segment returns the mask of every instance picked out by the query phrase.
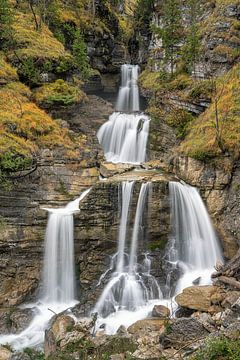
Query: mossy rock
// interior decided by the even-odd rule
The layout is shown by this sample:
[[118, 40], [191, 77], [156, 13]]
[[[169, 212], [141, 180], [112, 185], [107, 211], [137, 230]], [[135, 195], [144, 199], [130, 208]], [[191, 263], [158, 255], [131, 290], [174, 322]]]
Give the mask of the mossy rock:
[[76, 86], [70, 84], [61, 79], [57, 79], [54, 83], [46, 84], [34, 91], [36, 102], [43, 106], [47, 108], [53, 106], [67, 106], [82, 102], [87, 99], [86, 94]]

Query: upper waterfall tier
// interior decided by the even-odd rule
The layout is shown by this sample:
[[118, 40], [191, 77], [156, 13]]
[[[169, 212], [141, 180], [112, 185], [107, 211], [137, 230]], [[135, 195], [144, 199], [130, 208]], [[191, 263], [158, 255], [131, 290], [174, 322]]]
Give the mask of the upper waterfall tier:
[[146, 161], [146, 151], [149, 129], [149, 122], [150, 120], [147, 115], [138, 113], [139, 109], [139, 100], [138, 79], [139, 67], [136, 65], [130, 65], [126, 64], [121, 66], [121, 74], [122, 80], [116, 107], [117, 112], [115, 112], [110, 116], [108, 121], [102, 125], [97, 134], [98, 139], [103, 148], [105, 156], [107, 161], [115, 163], [129, 163], [138, 164]]
[[116, 106], [116, 110], [122, 112], [136, 112], [140, 110], [139, 101], [138, 77], [139, 71], [139, 65], [134, 65], [124, 64], [121, 68], [121, 87], [120, 87]]

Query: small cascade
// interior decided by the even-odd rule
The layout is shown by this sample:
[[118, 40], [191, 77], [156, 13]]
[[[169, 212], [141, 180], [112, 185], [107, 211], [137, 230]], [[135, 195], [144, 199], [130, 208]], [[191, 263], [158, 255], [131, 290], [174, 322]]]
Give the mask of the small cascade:
[[148, 138], [150, 120], [146, 114], [139, 113], [139, 98], [138, 79], [139, 67], [136, 65], [130, 65], [124, 64], [121, 69], [122, 82], [120, 88], [115, 112], [111, 115], [106, 123], [102, 125], [97, 134], [98, 139], [103, 148], [106, 160], [115, 163], [129, 163], [138, 164], [144, 162], [146, 159], [146, 150]]
[[185, 287], [192, 285], [193, 281], [197, 279], [201, 285], [211, 283], [211, 275], [218, 260], [223, 262], [222, 253], [207, 211], [199, 193], [197, 189], [191, 186], [177, 182], [169, 182], [172, 223], [172, 234], [171, 245], [169, 251], [169, 260], [174, 264], [178, 265], [181, 270], [183, 275], [178, 282], [176, 292], [179, 293]]
[[69, 203], [66, 207], [55, 209], [43, 208], [49, 212], [48, 222], [45, 237], [44, 261], [43, 274], [43, 288], [42, 295], [37, 303], [30, 304], [25, 306], [34, 309], [36, 314], [29, 326], [22, 332], [18, 334], [5, 335], [0, 337], [0, 344], [10, 344], [15, 350], [20, 350], [26, 347], [40, 347], [44, 340], [44, 332], [50, 319], [52, 319], [53, 313], [59, 313], [73, 306], [78, 302], [75, 298], [74, 250], [73, 221], [73, 214], [79, 212], [79, 202], [88, 194], [91, 188], [82, 193], [80, 197]]
[[[151, 266], [151, 261], [146, 253], [142, 266], [137, 262], [138, 252], [139, 231], [142, 226], [143, 214], [146, 203], [147, 196], [150, 183], [144, 183], [141, 187], [138, 199], [130, 246], [127, 246], [127, 231], [128, 221], [134, 182], [122, 182], [122, 197], [121, 201], [122, 205], [119, 229], [118, 246], [118, 252], [112, 258], [110, 269], [105, 274], [112, 273], [111, 277], [104, 289], [94, 309], [100, 316], [107, 325], [106, 332], [111, 333], [116, 327], [121, 317], [132, 312], [139, 316], [139, 312], [143, 311], [143, 307], [147, 305], [150, 300], [162, 298], [161, 290], [155, 278], [150, 274]], [[101, 281], [105, 278], [102, 276], [100, 280]]]
[[121, 85], [119, 91], [116, 108], [117, 111], [126, 113], [129, 112], [137, 112], [140, 110], [139, 101], [138, 77], [139, 71], [139, 65], [134, 65], [124, 64], [121, 68]]

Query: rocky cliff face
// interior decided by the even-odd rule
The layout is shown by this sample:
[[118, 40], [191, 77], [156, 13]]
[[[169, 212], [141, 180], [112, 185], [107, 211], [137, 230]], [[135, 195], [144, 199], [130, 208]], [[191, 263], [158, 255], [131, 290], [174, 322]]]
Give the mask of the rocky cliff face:
[[[81, 133], [84, 141], [80, 150], [80, 157], [75, 160], [63, 155], [61, 147], [51, 150], [46, 148], [41, 151], [36, 169], [32, 174], [12, 181], [10, 190], [1, 190], [0, 196], [1, 206], [0, 228], [1, 238], [0, 244], [1, 252], [1, 269], [0, 304], [14, 306], [19, 304], [33, 296], [35, 297], [41, 275], [44, 234], [47, 220], [47, 213], [40, 207], [61, 207], [71, 200], [79, 196], [80, 192], [96, 183], [99, 177], [99, 164], [102, 159], [102, 153], [96, 138], [93, 123], [97, 127], [106, 120], [106, 113], [111, 112], [111, 106], [102, 100], [95, 97], [89, 99], [92, 109], [99, 108], [99, 112], [92, 118], [90, 110], [87, 114], [84, 105], [70, 109], [60, 108], [57, 115], [64, 119], [70, 120], [70, 125], [65, 120], [61, 120], [63, 125], [72, 127], [72, 133]], [[78, 123], [82, 118], [81, 127]]]

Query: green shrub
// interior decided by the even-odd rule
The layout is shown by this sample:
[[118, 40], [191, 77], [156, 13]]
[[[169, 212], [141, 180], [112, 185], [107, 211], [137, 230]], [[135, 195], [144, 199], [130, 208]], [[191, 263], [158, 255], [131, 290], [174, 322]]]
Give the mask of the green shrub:
[[10, 174], [10, 173], [26, 169], [30, 165], [32, 161], [31, 159], [20, 154], [15, 153], [10, 151], [9, 151], [0, 155], [0, 174], [3, 173]]
[[72, 50], [76, 65], [81, 72], [83, 79], [87, 79], [90, 75], [91, 73], [91, 69], [89, 65], [87, 54], [87, 48], [82, 35], [80, 31], [78, 29], [75, 33], [75, 36], [72, 47]]
[[24, 353], [28, 355], [31, 360], [44, 360], [45, 358], [44, 353], [36, 350], [32, 348], [25, 348], [24, 351]]
[[204, 345], [202, 349], [198, 350], [196, 354], [190, 359], [195, 360], [239, 360], [240, 358], [240, 340], [234, 340], [221, 336], [222, 337], [209, 339]]
[[40, 80], [40, 71], [38, 67], [33, 58], [27, 58], [22, 60], [20, 65], [19, 68], [19, 74], [22, 79], [23, 77], [23, 81], [29, 85], [34, 85], [32, 86], [39, 84]]
[[36, 101], [46, 107], [57, 105], [68, 106], [73, 104], [82, 101], [86, 96], [83, 91], [81, 91], [78, 87], [69, 84], [61, 79], [57, 79], [54, 83], [46, 84], [39, 88], [35, 91], [35, 95]]
[[170, 114], [166, 116], [166, 120], [167, 124], [174, 128], [176, 130], [178, 139], [179, 138], [184, 139], [187, 133], [189, 123], [191, 123], [192, 122], [194, 118], [192, 114], [191, 114], [187, 111], [183, 109], [174, 109]]

